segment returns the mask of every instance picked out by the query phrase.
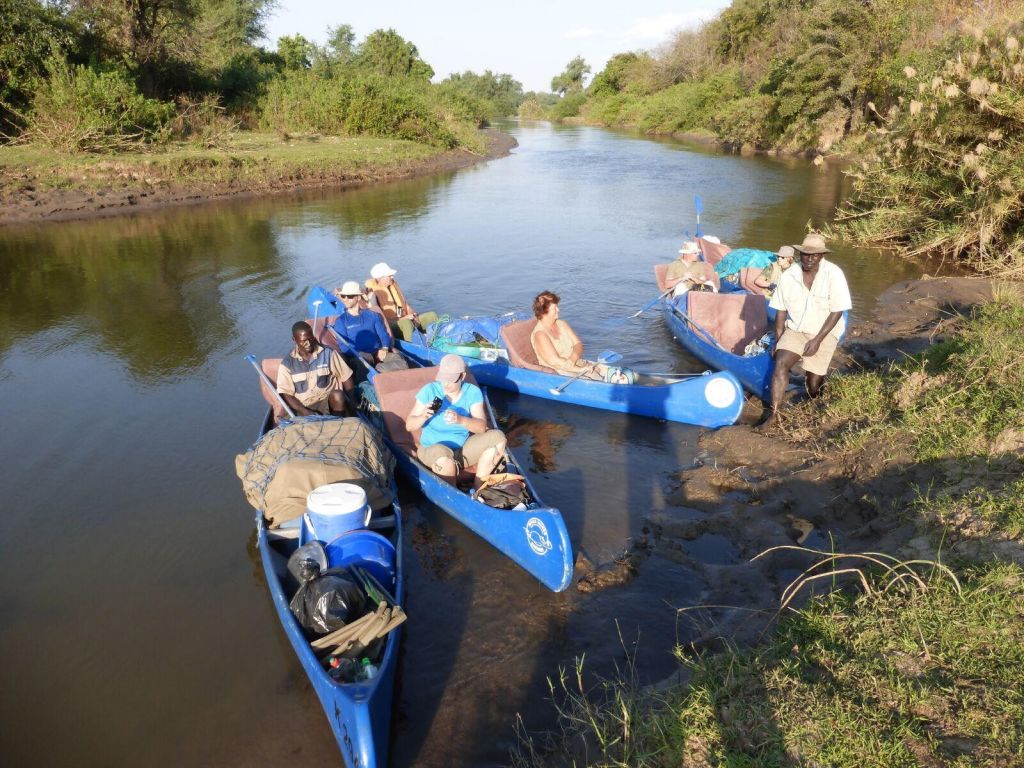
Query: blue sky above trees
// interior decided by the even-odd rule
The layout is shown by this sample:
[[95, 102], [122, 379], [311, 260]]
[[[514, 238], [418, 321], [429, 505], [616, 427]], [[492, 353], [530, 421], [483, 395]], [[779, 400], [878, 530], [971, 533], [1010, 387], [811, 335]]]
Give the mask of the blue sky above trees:
[[510, 73], [527, 90], [548, 91], [552, 78], [562, 72], [573, 57], [581, 55], [595, 74], [602, 70], [608, 58], [617, 53], [655, 48], [678, 29], [691, 27], [709, 19], [728, 6], [731, 0], [694, 0], [672, 3], [661, 0], [636, 0], [632, 3], [574, 0], [524, 0], [503, 6], [471, 0], [446, 0], [431, 4], [402, 0], [383, 3], [326, 3], [322, 0], [281, 0], [267, 21], [267, 44], [273, 49], [279, 36], [300, 34], [314, 42], [324, 44], [328, 27], [350, 23], [359, 41], [378, 28], [391, 28], [418, 47], [421, 57], [435, 69], [435, 81], [464, 70]]

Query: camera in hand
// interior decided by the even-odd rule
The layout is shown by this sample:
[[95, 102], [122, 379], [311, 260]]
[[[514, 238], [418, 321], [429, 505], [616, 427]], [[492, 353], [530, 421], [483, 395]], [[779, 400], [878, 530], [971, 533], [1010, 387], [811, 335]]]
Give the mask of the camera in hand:
[[440, 409], [443, 404], [443, 399], [440, 397], [435, 397], [432, 402], [430, 406], [432, 411], [436, 413]]

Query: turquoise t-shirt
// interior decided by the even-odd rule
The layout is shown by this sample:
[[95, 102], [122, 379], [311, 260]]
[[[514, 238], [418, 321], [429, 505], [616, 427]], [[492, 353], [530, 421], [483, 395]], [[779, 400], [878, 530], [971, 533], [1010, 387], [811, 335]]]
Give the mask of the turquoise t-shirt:
[[482, 390], [474, 384], [463, 382], [457, 403], [452, 403], [445, 395], [441, 384], [435, 381], [424, 386], [416, 395], [417, 402], [429, 405], [435, 397], [440, 397], [444, 401], [434, 416], [427, 421], [422, 429], [420, 442], [423, 447], [441, 443], [454, 450], [461, 448], [469, 437], [469, 430], [460, 425], [447, 423], [444, 418], [444, 412], [449, 409], [463, 416], [471, 417], [471, 406], [483, 402]]

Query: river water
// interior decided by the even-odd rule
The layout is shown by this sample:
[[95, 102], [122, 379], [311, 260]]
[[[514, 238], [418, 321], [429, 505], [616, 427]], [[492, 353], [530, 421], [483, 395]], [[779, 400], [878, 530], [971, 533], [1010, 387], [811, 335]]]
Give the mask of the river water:
[[[469, 314], [526, 309], [538, 290], [553, 289], [562, 294], [562, 310], [592, 351], [615, 349], [634, 367], [663, 371], [698, 370], [673, 342], [656, 310], [620, 323], [655, 296], [651, 266], [672, 259], [686, 232], [695, 230], [694, 194], [703, 197], [702, 229], [728, 243], [767, 248], [800, 241], [806, 225], [827, 222], [845, 188], [840, 172], [797, 161], [724, 155], [709, 149], [591, 128], [509, 124], [520, 145], [511, 156], [457, 172], [370, 188], [183, 207], [124, 217], [0, 230], [0, 484], [3, 494], [0, 553], [0, 753], [6, 766], [275, 766], [340, 764], [325, 718], [276, 620], [254, 547], [253, 518], [234, 473], [234, 457], [254, 440], [264, 406], [244, 354], [281, 355], [289, 347], [289, 324], [302, 317], [307, 286], [365, 277], [375, 261], [390, 262], [417, 308]], [[530, 728], [551, 725], [546, 679], [585, 653], [589, 670], [605, 674], [635, 650], [641, 680], [657, 680], [673, 670], [672, 647], [689, 637], [675, 611], [700, 600], [706, 569], [727, 567], [740, 556], [726, 539], [695, 543], [690, 566], [650, 557], [630, 584], [593, 593], [551, 594], [496, 552], [406, 488], [408, 611], [393, 732], [392, 765], [492, 765], [505, 763], [518, 713]], [[693, 463], [700, 430], [494, 393], [494, 405], [546, 501], [562, 509], [576, 552], [605, 565], [643, 534], [645, 516], [669, 503], [679, 469]], [[855, 298], [854, 316], [866, 316], [885, 286], [920, 274], [923, 268], [877, 252], [837, 249]]]

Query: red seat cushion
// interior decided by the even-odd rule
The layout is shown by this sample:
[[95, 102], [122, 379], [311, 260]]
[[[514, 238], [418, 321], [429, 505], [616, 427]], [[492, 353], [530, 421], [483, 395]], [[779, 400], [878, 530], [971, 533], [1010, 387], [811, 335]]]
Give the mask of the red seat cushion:
[[691, 292], [687, 293], [687, 313], [693, 322], [711, 334], [724, 348], [737, 355], [742, 355], [748, 344], [764, 335], [768, 328], [767, 306], [763, 296], [741, 293]]
[[553, 369], [541, 365], [532, 346], [531, 335], [538, 321], [534, 318], [526, 320], [509, 323], [501, 327], [500, 333], [509, 355], [509, 360], [513, 366], [548, 373], [554, 373]]

